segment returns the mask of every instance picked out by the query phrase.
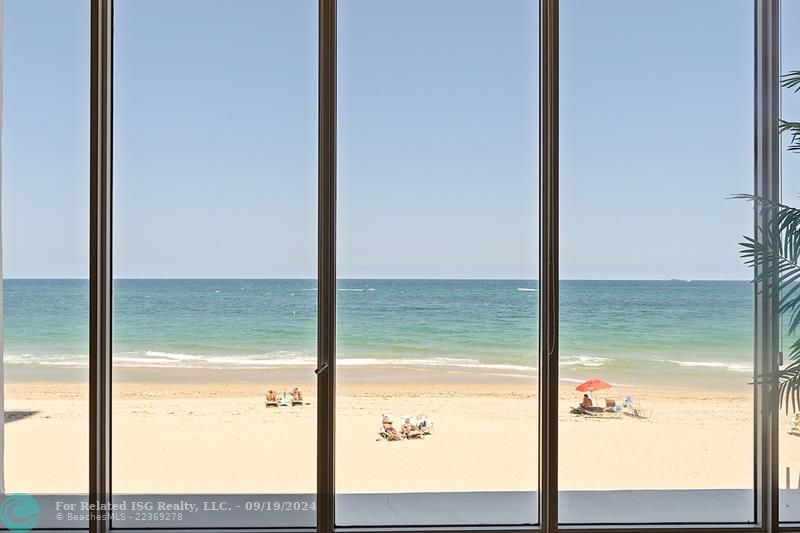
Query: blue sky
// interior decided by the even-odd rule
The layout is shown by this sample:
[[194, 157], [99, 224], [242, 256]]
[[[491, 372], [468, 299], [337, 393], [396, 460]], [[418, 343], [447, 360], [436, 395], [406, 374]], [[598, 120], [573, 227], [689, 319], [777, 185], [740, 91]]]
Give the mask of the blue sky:
[[[800, 25], [800, 2], [784, 0], [781, 5], [781, 72], [800, 70], [800, 34], [797, 30]], [[783, 201], [794, 206], [800, 205], [800, 155], [783, 152], [782, 157], [782, 191]], [[800, 121], [800, 93], [794, 93], [784, 90], [782, 94], [781, 109], [782, 117], [788, 120]], [[789, 136], [785, 136], [784, 147], [789, 143]]]
[[[121, 277], [314, 277], [316, 265], [316, 1], [173, 1], [117, 0], [115, 47], [115, 274]], [[339, 1], [339, 272], [342, 277], [535, 277], [537, 269], [538, 81], [537, 5], [530, 1]], [[749, 274], [739, 260], [737, 243], [752, 227], [750, 207], [727, 196], [752, 190], [753, 10], [752, 0], [566, 0], [562, 2], [561, 157], [562, 276], [566, 278], [639, 279], [746, 279]], [[85, 277], [87, 273], [88, 119], [88, 0], [6, 0], [3, 139], [5, 266], [6, 277]]]

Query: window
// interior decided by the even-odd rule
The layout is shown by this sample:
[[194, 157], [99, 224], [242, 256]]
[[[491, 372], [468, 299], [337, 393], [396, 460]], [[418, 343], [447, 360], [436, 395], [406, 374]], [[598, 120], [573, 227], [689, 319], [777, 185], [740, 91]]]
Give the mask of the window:
[[778, 199], [795, 206], [794, 159], [787, 134], [778, 138], [778, 118], [796, 119], [794, 87], [779, 90], [779, 74], [796, 70], [795, 2], [762, 0], [437, 0], [421, 1], [317, 0], [7, 0], [3, 35], [2, 264], [3, 449], [0, 519], [42, 529], [296, 531], [380, 533], [400, 529], [545, 533], [601, 528], [605, 533], [631, 528], [778, 531], [798, 524], [794, 412], [776, 410], [774, 369], [791, 357], [793, 334], [776, 307], [790, 293], [771, 294], [767, 264], [748, 267], [747, 238], [764, 245], [771, 214], [752, 205]]
[[[119, 0], [115, 5], [114, 284], [113, 501], [197, 505], [197, 510], [143, 520], [130, 513], [113, 524], [118, 527], [181, 527], [236, 526], [312, 527], [314, 523], [316, 400], [314, 392], [315, 324], [316, 89], [315, 4], [309, 1], [151, 2]], [[277, 500], [286, 512], [272, 512]]]
[[536, 146], [537, 20], [535, 1], [379, 2], [346, 0], [339, 3], [338, 80], [338, 292], [336, 471], [336, 518], [339, 526], [535, 524], [537, 520], [538, 455], [537, 349], [537, 171]]
[[[87, 528], [88, 518], [74, 515], [61, 520], [48, 511], [55, 500], [73, 504], [87, 499], [89, 470], [88, 431], [88, 206], [89, 2], [80, 0], [31, 2], [12, 0], [4, 2], [3, 63], [3, 107], [2, 215], [3, 219], [2, 290], [3, 404], [5, 419], [0, 436], [4, 449], [0, 480], [3, 493], [13, 495], [3, 502], [3, 524], [12, 523], [22, 528]], [[42, 511], [37, 521], [28, 518], [41, 506]]]
[[560, 328], [559, 519], [564, 523], [750, 523], [754, 521], [753, 273], [739, 256], [739, 242], [752, 233], [752, 206], [730, 196], [753, 191], [752, 129], [753, 69], [753, 3], [746, 1], [649, 2], [561, 0], [560, 203], [560, 239], [561, 245]]

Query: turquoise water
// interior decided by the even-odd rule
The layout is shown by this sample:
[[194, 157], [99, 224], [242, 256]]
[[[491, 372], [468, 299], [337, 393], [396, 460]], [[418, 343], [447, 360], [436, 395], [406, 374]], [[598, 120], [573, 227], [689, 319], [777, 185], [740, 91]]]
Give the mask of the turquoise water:
[[[752, 379], [753, 289], [749, 282], [695, 281], [563, 281], [561, 286], [560, 359], [562, 379], [571, 380], [601, 377], [627, 383], [706, 381], [744, 385]], [[315, 363], [316, 282], [312, 280], [119, 280], [115, 283], [113, 334], [116, 366], [243, 368], [260, 368]], [[537, 333], [537, 282], [510, 280], [342, 280], [338, 292], [338, 358], [340, 365], [409, 364], [448, 368], [483, 368], [492, 373], [531, 374], [538, 366]], [[5, 364], [52, 372], [69, 367], [87, 367], [88, 285], [85, 280], [6, 280], [5, 285]]]

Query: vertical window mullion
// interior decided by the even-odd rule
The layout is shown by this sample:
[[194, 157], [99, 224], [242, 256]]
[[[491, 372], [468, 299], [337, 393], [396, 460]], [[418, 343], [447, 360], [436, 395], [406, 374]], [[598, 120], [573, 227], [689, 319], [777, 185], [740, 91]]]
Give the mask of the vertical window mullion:
[[[110, 502], [110, 423], [111, 351], [111, 181], [112, 39], [112, 0], [91, 0], [90, 90], [90, 222], [89, 261], [90, 265], [89, 294], [89, 352], [90, 396], [89, 503], [102, 505]], [[89, 523], [90, 533], [104, 533], [110, 529], [110, 521], [104, 513], [98, 511]]]
[[[755, 363], [756, 375], [766, 377], [757, 381], [755, 395], [756, 498], [755, 502], [757, 521], [768, 531], [776, 531], [779, 523], [778, 501], [779, 497], [778, 454], [778, 408], [774, 377], [778, 367], [779, 333], [778, 294], [773, 289], [774, 283], [759, 281], [755, 287]], [[780, 195], [778, 119], [779, 99], [779, 0], [758, 0], [756, 4], [755, 81], [755, 194], [770, 201], [779, 201]], [[755, 209], [754, 238], [763, 238], [758, 228], [764, 228], [771, 216], [770, 210]], [[755, 265], [755, 277], [770, 269], [770, 265]]]
[[539, 139], [540, 161], [540, 184], [539, 331], [540, 375], [539, 379], [540, 417], [540, 519], [543, 532], [556, 532], [558, 525], [558, 477], [557, 473], [558, 455], [558, 329], [558, 173], [558, 57], [558, 0], [540, 0], [540, 130]]
[[318, 19], [319, 28], [318, 133], [318, 274], [317, 389], [318, 398], [317, 429], [317, 533], [330, 533], [334, 527], [334, 488], [335, 396], [336, 292], [336, 0], [319, 0]]

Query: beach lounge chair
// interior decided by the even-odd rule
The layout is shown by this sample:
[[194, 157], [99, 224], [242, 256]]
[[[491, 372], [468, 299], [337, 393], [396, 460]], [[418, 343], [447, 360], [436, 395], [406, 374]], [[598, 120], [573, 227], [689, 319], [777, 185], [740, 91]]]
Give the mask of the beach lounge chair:
[[399, 441], [403, 439], [403, 436], [393, 428], [385, 428], [381, 427], [379, 430], [379, 436], [383, 439], [387, 441]]
[[421, 430], [417, 424], [417, 420], [412, 417], [401, 417], [403, 424], [400, 431], [403, 436], [407, 439], [422, 439], [426, 434]]
[[304, 406], [303, 400], [303, 396], [302, 391], [299, 387], [295, 387], [291, 392], [291, 406]]
[[621, 411], [618, 406], [612, 409], [608, 409], [598, 406], [586, 408], [578, 406], [570, 409], [570, 413], [580, 416], [584, 416], [590, 418], [621, 418]]
[[270, 407], [279, 407], [279, 402], [275, 392], [271, 390], [266, 393], [265, 398], [265, 407], [269, 408]]
[[645, 419], [649, 419], [652, 415], [652, 411], [643, 409], [641, 407], [638, 403], [635, 404], [631, 396], [629, 394], [625, 399], [623, 406], [624, 412], [627, 415], [634, 418]]
[[417, 421], [416, 426], [421, 430], [424, 435], [429, 435], [433, 434], [434, 430], [434, 426], [432, 421], [425, 415], [419, 414], [421, 415], [417, 415]]
[[393, 416], [389, 414], [382, 415], [381, 426], [378, 431], [380, 437], [387, 441], [398, 441], [403, 439], [403, 435], [393, 427]]

